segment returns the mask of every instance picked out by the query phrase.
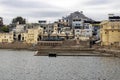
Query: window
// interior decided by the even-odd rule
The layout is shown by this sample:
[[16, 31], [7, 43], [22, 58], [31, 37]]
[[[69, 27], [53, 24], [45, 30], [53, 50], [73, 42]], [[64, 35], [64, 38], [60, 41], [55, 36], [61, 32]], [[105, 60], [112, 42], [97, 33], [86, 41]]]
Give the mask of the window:
[[22, 40], [24, 40], [24, 37], [22, 37]]
[[76, 30], [76, 32], [79, 32], [79, 30]]
[[80, 24], [76, 24], [76, 26], [80, 26]]
[[89, 26], [86, 26], [86, 29], [89, 29]]
[[46, 27], [43, 28], [46, 29]]

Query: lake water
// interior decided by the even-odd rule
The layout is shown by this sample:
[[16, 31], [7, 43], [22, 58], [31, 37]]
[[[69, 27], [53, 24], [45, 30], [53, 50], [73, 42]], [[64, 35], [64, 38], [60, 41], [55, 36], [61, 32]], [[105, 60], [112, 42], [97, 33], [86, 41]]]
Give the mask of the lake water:
[[55, 58], [56, 57], [40, 56], [32, 56], [34, 55], [34, 51], [24, 51], [4, 50], [0, 50], [0, 80], [120, 80], [120, 58], [106, 57], [93, 57], [81, 56], [75, 57], [59, 56]]

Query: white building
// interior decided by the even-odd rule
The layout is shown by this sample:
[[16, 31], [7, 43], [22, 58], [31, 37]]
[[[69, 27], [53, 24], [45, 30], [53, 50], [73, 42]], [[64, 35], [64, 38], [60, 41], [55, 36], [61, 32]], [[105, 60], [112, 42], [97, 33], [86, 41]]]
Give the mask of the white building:
[[13, 32], [20, 33], [25, 31], [25, 24], [17, 24], [15, 28], [13, 28]]
[[86, 40], [88, 40], [91, 36], [92, 38], [92, 33], [93, 35], [92, 31], [93, 31], [91, 23], [87, 21], [84, 21], [82, 25], [80, 26], [75, 26], [74, 32], [75, 38], [75, 39]]
[[84, 22], [84, 27], [83, 32], [83, 36], [88, 37], [92, 37], [93, 32], [91, 31], [93, 31], [93, 27], [92, 27], [91, 23], [87, 22]]

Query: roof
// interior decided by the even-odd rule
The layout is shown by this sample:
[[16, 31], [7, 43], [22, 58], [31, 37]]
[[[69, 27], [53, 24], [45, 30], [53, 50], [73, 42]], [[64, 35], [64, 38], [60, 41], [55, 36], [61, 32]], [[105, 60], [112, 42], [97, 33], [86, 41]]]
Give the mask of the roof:
[[114, 17], [109, 17], [109, 19], [120, 19], [120, 16], [112, 16]]

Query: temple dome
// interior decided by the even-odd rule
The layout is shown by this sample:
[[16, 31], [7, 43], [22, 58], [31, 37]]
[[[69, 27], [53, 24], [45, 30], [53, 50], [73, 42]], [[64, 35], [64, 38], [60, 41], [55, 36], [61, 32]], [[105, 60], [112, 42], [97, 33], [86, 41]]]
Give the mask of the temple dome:
[[57, 35], [57, 32], [53, 32], [52, 34]]
[[61, 32], [62, 35], [65, 35], [65, 32]]

